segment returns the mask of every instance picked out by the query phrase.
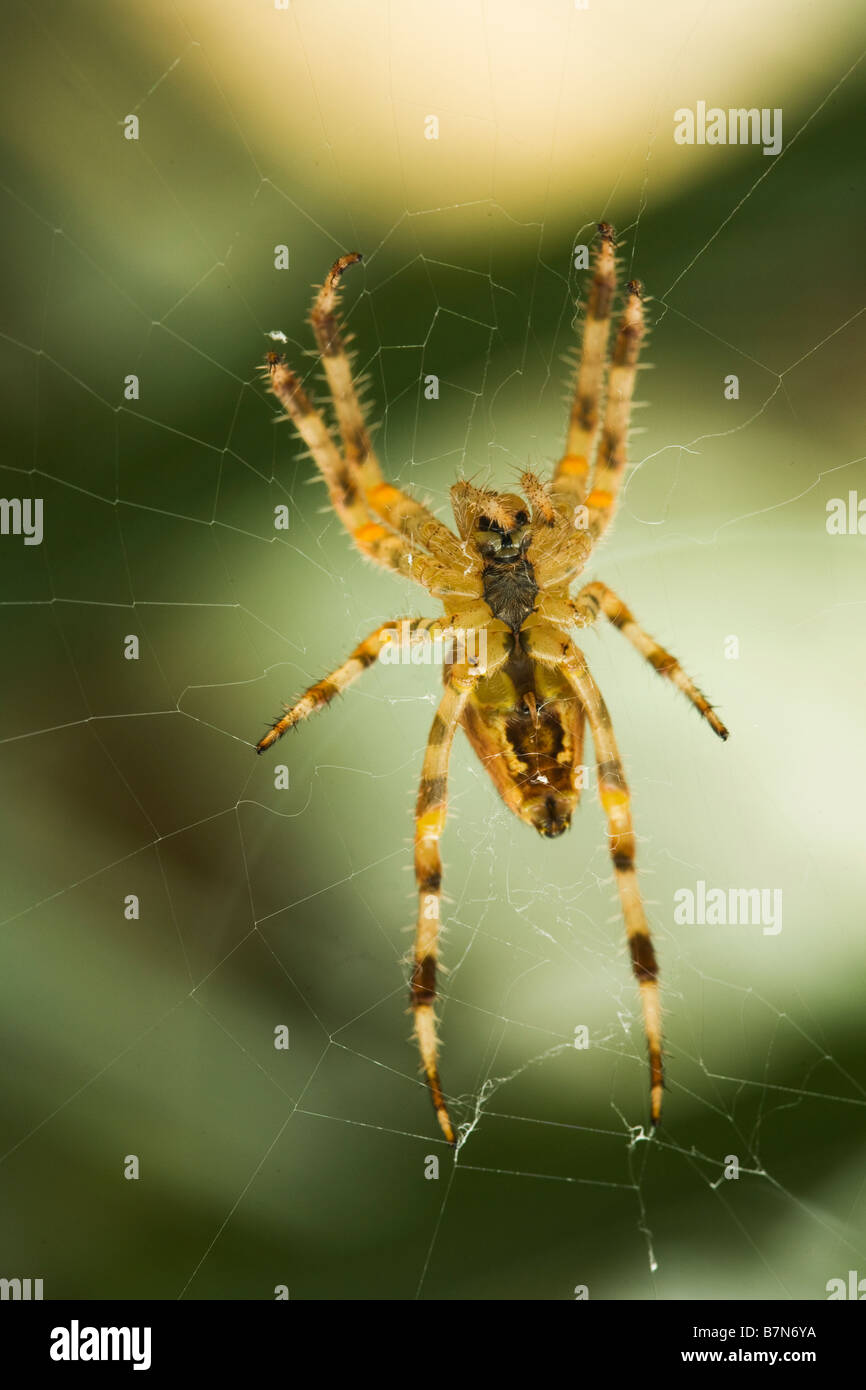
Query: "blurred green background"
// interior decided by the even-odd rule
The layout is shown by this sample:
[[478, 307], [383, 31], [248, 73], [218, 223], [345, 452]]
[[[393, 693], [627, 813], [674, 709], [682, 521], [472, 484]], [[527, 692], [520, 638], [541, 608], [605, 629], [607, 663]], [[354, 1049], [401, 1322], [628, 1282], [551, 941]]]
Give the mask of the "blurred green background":
[[[854, 7], [724, 6], [724, 17], [682, 6], [507, 4], [484, 16], [452, 6], [246, 3], [71, 7], [39, 1], [4, 12], [5, 90], [2, 495], [45, 498], [44, 544], [0, 537], [2, 698], [2, 1276], [43, 1277], [46, 1297], [269, 1298], [464, 1298], [613, 1298], [824, 1298], [827, 1279], [866, 1269], [864, 1142], [863, 537], [827, 535], [826, 503], [866, 486], [862, 421], [864, 318], [862, 21]], [[444, 1081], [461, 1122], [476, 1122], [455, 1163], [439, 1138], [408, 1033], [405, 955], [412, 941], [411, 809], [439, 679], [430, 667], [381, 667], [266, 759], [250, 749], [273, 715], [386, 616], [435, 609], [417, 590], [365, 565], [341, 533], [255, 370], [277, 329], [319, 391], [306, 320], [311, 286], [344, 249], [366, 252], [344, 295], [387, 471], [447, 515], [447, 488], [459, 473], [512, 487], [515, 468], [548, 466], [562, 448], [565, 352], [573, 342], [574, 250], [602, 216], [619, 226], [625, 267], [655, 296], [633, 471], [613, 536], [591, 564], [711, 694], [733, 734], [723, 747], [608, 627], [584, 643], [611, 710], [633, 791], [642, 877], [664, 972], [669, 1086], [662, 1131], [644, 1143], [647, 1079], [641, 1025], [594, 791], [565, 838], [547, 844], [507, 815], [461, 735], [455, 745], [445, 859]], [[785, 152], [673, 145], [673, 110], [697, 102], [784, 108]], [[672, 895], [696, 884], [783, 889], [784, 928], [675, 926]], [[440, 400], [423, 399], [425, 374], [441, 377]], [[570, 1045], [579, 1023], [591, 1028], [587, 1052]], [[422, 136], [428, 114], [441, 116], [437, 143]], [[290, 506], [289, 532], [273, 529], [278, 504]], [[122, 1176], [128, 1154], [140, 1157], [139, 1181]], [[290, 270], [273, 269], [278, 244], [289, 246]], [[289, 1051], [273, 1048], [277, 1025], [290, 1028]], [[139, 637], [140, 659], [123, 659], [127, 635]]]

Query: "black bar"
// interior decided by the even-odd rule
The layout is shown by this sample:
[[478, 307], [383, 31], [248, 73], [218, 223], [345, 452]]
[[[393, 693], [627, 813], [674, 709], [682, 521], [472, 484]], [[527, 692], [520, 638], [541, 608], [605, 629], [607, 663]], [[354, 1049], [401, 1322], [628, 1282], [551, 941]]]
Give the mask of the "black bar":
[[[646, 1365], [657, 1372], [681, 1366], [698, 1375], [706, 1366], [807, 1366], [824, 1379], [853, 1364], [862, 1341], [863, 1313], [840, 1300], [813, 1302], [570, 1302], [567, 1308], [527, 1301], [515, 1315], [508, 1304], [450, 1303], [436, 1315], [435, 1331], [422, 1302], [395, 1310], [391, 1304], [293, 1301], [255, 1302], [40, 1302], [4, 1301], [0, 1306], [3, 1361], [59, 1379], [70, 1376], [135, 1375], [134, 1360], [141, 1362], [139, 1376], [181, 1372], [212, 1373], [220, 1379], [282, 1370], [287, 1384], [310, 1377], [299, 1362], [333, 1371], [346, 1355], [357, 1368], [360, 1346], [366, 1347], [367, 1372], [386, 1369], [389, 1380], [424, 1355], [429, 1377], [449, 1379], [472, 1346], [488, 1377], [492, 1365], [524, 1346], [538, 1359], [536, 1383], [548, 1383], [556, 1360], [568, 1350], [570, 1369], [576, 1373], [601, 1361], [626, 1373]], [[110, 1358], [115, 1347], [129, 1359], [84, 1359], [94, 1349]], [[550, 1342], [540, 1342], [538, 1332], [551, 1334]], [[117, 1338], [101, 1329], [119, 1329]]]

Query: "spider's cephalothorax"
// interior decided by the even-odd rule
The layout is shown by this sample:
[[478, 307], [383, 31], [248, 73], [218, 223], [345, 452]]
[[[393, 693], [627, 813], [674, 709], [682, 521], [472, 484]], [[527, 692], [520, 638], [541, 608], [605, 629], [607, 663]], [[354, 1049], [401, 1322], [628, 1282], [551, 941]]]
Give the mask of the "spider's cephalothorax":
[[507, 495], [499, 500], [502, 506], [514, 505], [514, 520], [502, 525], [484, 516], [479, 519], [475, 533], [476, 545], [485, 562], [482, 574], [483, 596], [495, 618], [502, 619], [515, 633], [534, 610], [538, 590], [533, 567], [526, 554], [531, 538], [529, 516], [520, 499]]
[[610, 852], [641, 1001], [649, 1052], [652, 1124], [660, 1117], [663, 1080], [657, 964], [637, 883], [629, 792], [605, 702], [571, 633], [604, 615], [663, 676], [686, 695], [722, 739], [728, 732], [679, 663], [640, 627], [625, 604], [599, 580], [570, 591], [612, 518], [625, 470], [630, 408], [644, 326], [642, 287], [630, 281], [609, 364], [607, 350], [616, 268], [613, 230], [601, 223], [565, 450], [547, 482], [528, 472], [521, 479], [523, 495], [501, 494], [461, 480], [450, 489], [457, 535], [415, 498], [385, 482], [363, 419], [336, 311], [341, 273], [361, 256], [347, 254], [335, 263], [314, 303], [311, 319], [332, 398], [342, 449], [285, 360], [270, 353], [265, 368], [273, 390], [304, 440], [328, 488], [333, 507], [364, 556], [419, 583], [445, 606], [441, 618], [396, 618], [377, 627], [332, 674], [309, 688], [257, 744], [259, 753], [349, 685], [405, 630], [414, 641], [451, 637], [444, 693], [430, 730], [416, 809], [415, 870], [420, 894], [410, 998], [422, 1062], [442, 1131], [451, 1143], [456, 1138], [438, 1072], [434, 1011], [442, 878], [439, 845], [445, 822], [448, 762], [456, 728], [461, 725], [508, 808], [548, 839], [566, 831], [580, 796], [585, 725], [594, 741], [598, 795], [607, 820]]

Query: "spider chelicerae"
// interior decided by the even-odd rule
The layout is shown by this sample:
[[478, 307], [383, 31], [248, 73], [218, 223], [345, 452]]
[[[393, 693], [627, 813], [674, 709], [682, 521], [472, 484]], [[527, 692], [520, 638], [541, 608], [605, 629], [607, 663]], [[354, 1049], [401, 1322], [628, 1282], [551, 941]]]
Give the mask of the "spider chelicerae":
[[605, 616], [658, 672], [683, 692], [722, 739], [729, 735], [708, 702], [674, 657], [643, 630], [623, 601], [600, 580], [571, 592], [593, 549], [612, 523], [624, 474], [631, 403], [645, 324], [641, 284], [631, 280], [608, 364], [608, 338], [617, 280], [614, 229], [602, 222], [597, 242], [564, 453], [547, 481], [528, 471], [521, 476], [522, 496], [482, 488], [462, 479], [450, 489], [457, 534], [412, 496], [385, 481], [366, 426], [337, 314], [337, 298], [343, 271], [362, 257], [354, 252], [336, 260], [314, 302], [310, 317], [334, 407], [342, 448], [283, 356], [270, 351], [264, 370], [328, 487], [332, 506], [362, 554], [382, 567], [412, 579], [444, 603], [444, 617], [398, 617], [380, 625], [332, 673], [309, 688], [257, 744], [259, 754], [350, 685], [399, 638], [411, 642], [445, 641], [444, 691], [429, 732], [415, 814], [415, 868], [419, 900], [411, 989], [415, 1033], [438, 1122], [449, 1144], [457, 1139], [439, 1076], [435, 1004], [442, 871], [439, 845], [446, 819], [448, 763], [456, 729], [461, 725], [507, 807], [548, 839], [566, 831], [580, 796], [584, 733], [587, 723], [594, 743], [599, 798], [607, 820], [610, 852], [641, 1002], [649, 1054], [652, 1125], [660, 1118], [663, 1086], [662, 1040], [657, 963], [637, 881], [629, 793], [607, 707], [572, 633]]

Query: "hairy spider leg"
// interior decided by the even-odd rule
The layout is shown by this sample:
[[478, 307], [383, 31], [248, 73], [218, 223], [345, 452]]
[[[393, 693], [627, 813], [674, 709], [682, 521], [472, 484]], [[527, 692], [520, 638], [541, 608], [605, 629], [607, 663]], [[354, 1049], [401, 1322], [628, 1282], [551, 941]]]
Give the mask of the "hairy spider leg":
[[[434, 1008], [436, 999], [436, 982], [440, 920], [442, 866], [439, 846], [446, 820], [448, 765], [455, 732], [467, 703], [483, 674], [464, 664], [452, 666], [448, 683], [432, 723], [425, 753], [415, 813], [415, 870], [419, 899], [410, 1000], [422, 1063], [436, 1114], [446, 1140], [453, 1144], [456, 1138], [441, 1084], [438, 1066], [438, 1039]], [[488, 634], [486, 675], [492, 674], [505, 662], [512, 645], [496, 623]]]
[[[423, 583], [413, 568], [414, 552], [429, 553], [419, 533], [423, 523], [430, 534], [446, 547], [450, 534], [427, 509], [386, 483], [372, 448], [352, 377], [351, 366], [342, 338], [337, 311], [337, 290], [344, 268], [360, 259], [359, 253], [350, 253], [336, 261], [315, 299], [311, 317], [344, 446], [344, 454], [338, 450], [325, 421], [294, 372], [281, 356], [269, 352], [265, 367], [272, 389], [303, 440], [326, 483], [333, 508], [361, 552], [375, 563]], [[399, 510], [400, 497], [405, 505]]]
[[593, 581], [582, 588], [573, 599], [543, 597], [538, 606], [538, 613], [542, 618], [562, 626], [588, 627], [602, 614], [619, 630], [660, 676], [669, 680], [685, 695], [720, 738], [726, 740], [730, 733], [718, 717], [708, 699], [684, 670], [678, 660], [641, 627], [627, 606], [610, 588], [600, 581]]
[[579, 362], [575, 376], [565, 453], [556, 466], [553, 477], [553, 491], [571, 509], [583, 504], [588, 490], [591, 461], [597, 434], [612, 306], [616, 285], [615, 241], [613, 227], [603, 222], [598, 226], [599, 238], [594, 257], [593, 277], [586, 305]]
[[[360, 252], [340, 256], [331, 268], [315, 298], [311, 312], [311, 322], [318, 347], [342, 442], [343, 486], [356, 498], [363, 501], [374, 517], [350, 529], [357, 544], [374, 559], [393, 551], [375, 526], [382, 521], [399, 535], [428, 548], [430, 541], [438, 542], [438, 551], [466, 564], [465, 552], [457, 551], [453, 536], [426, 507], [401, 490], [386, 482], [372, 444], [355, 381], [338, 310], [339, 291], [344, 271], [362, 259]], [[405, 561], [398, 566], [405, 573]]]
[[621, 903], [634, 974], [638, 982], [650, 1063], [651, 1122], [656, 1126], [661, 1114], [663, 1085], [662, 1036], [657, 962], [638, 886], [635, 864], [635, 839], [630, 807], [630, 796], [607, 707], [582, 653], [563, 632], [551, 627], [538, 626], [530, 630], [525, 637], [527, 651], [534, 659], [558, 668], [570, 683], [585, 710], [595, 748], [599, 797], [608, 822], [609, 848]]
[[388, 531], [371, 513], [348, 464], [337, 449], [323, 418], [304, 389], [297, 375], [283, 360], [268, 365], [271, 387], [307, 447], [327, 486], [332, 506], [357, 546], [365, 556], [381, 566], [414, 579], [410, 546], [403, 538]]
[[607, 396], [599, 446], [593, 472], [591, 489], [585, 501], [588, 511], [588, 529], [594, 541], [599, 540], [613, 519], [620, 489], [626, 470], [629, 421], [640, 350], [645, 331], [642, 285], [633, 279], [628, 285], [626, 302], [612, 355], [607, 387]]
[[255, 748], [259, 754], [263, 753], [289, 730], [317, 711], [323, 708], [352, 684], [360, 675], [377, 661], [387, 643], [393, 640], [395, 633], [404, 631], [417, 640], [420, 635], [434, 636], [446, 626], [438, 618], [394, 618], [378, 627], [356, 647], [347, 659], [327, 676], [313, 684], [292, 706], [286, 706], [284, 715], [275, 721], [268, 733], [258, 743]]

